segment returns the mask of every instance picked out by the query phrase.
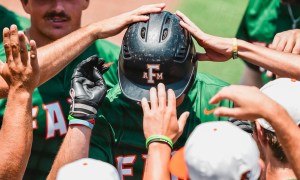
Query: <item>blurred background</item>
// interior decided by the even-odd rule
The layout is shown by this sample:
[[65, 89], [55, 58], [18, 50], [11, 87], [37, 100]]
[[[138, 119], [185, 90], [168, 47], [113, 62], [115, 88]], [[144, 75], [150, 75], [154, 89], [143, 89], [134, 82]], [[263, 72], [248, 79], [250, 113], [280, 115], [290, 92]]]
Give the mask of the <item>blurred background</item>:
[[[204, 31], [210, 34], [226, 37], [235, 37], [239, 24], [242, 18], [248, 2], [248, 0], [90, 0], [90, 5], [88, 9], [84, 11], [82, 22], [83, 26], [93, 22], [108, 18], [133, 9], [145, 4], [165, 2], [167, 6], [166, 10], [173, 12], [179, 10], [184, 13]], [[220, 63], [210, 62], [199, 62], [198, 68], [198, 72], [208, 73], [232, 84], [238, 84], [244, 67], [243, 63], [239, 60], [232, 60]], [[0, 4], [9, 9], [17, 13], [26, 17], [30, 17], [23, 10], [20, 0], [0, 0]], [[114, 37], [107, 39], [119, 45], [120, 46], [124, 32]], [[203, 52], [201, 47], [197, 46], [197, 50]]]

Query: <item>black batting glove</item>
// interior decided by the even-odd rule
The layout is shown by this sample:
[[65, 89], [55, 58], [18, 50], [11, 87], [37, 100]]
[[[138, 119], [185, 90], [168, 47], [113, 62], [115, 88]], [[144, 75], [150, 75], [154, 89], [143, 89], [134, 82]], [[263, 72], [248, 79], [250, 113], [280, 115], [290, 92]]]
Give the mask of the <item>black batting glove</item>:
[[105, 82], [102, 76], [110, 67], [103, 67], [104, 60], [94, 55], [83, 61], [79, 64], [77, 66], [74, 70], [71, 80], [71, 84], [70, 95], [72, 99], [72, 104], [70, 108], [70, 113], [68, 114], [77, 119], [87, 120], [96, 118], [97, 110], [103, 101], [106, 95], [107, 91], [107, 87]]

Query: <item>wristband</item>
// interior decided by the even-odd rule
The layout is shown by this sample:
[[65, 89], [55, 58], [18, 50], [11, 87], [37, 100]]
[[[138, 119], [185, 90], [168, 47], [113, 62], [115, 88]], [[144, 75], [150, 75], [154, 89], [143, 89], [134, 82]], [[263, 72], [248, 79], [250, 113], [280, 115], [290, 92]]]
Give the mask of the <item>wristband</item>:
[[160, 142], [165, 143], [170, 146], [171, 149], [173, 149], [173, 144], [172, 140], [168, 137], [163, 135], [153, 135], [149, 136], [146, 140], [146, 146], [147, 150], [149, 146], [152, 142]]
[[73, 117], [70, 115], [68, 116], [69, 124], [70, 125], [83, 125], [91, 129], [93, 129], [94, 125], [95, 125], [95, 121], [94, 119], [86, 120], [77, 119]]
[[236, 38], [232, 38], [233, 43], [232, 46], [232, 57], [233, 59], [237, 59], [238, 57], [238, 48], [237, 39]]

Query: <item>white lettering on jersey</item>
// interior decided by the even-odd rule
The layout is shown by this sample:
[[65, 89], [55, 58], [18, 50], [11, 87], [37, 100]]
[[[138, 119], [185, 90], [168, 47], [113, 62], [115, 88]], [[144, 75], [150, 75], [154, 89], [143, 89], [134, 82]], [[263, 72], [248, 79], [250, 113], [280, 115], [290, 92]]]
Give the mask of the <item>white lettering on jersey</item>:
[[143, 78], [146, 79], [147, 79], [147, 83], [152, 84], [154, 84], [155, 83], [153, 78], [156, 77], [157, 80], [162, 80], [163, 78], [163, 73], [161, 72], [162, 73], [157, 73], [153, 72], [154, 70], [159, 71], [160, 69], [160, 64], [147, 64], [148, 73], [146, 72], [143, 73]]
[[38, 111], [38, 106], [34, 106], [32, 109], [32, 115], [33, 121], [32, 122], [33, 130], [37, 129], [38, 128], [38, 124], [36, 119], [35, 118], [37, 117]]
[[43, 108], [46, 112], [46, 139], [49, 139], [55, 137], [55, 132], [58, 131], [59, 131], [59, 135], [62, 136], [66, 134], [67, 130], [65, 119], [60, 105], [58, 101], [52, 103], [43, 105]]
[[130, 167], [125, 168], [124, 165], [126, 166], [133, 165], [136, 159], [136, 155], [130, 155], [126, 156], [120, 156], [116, 158], [118, 172], [119, 172], [120, 177], [122, 177], [122, 180], [124, 179], [124, 176], [133, 176], [133, 168], [132, 166]]

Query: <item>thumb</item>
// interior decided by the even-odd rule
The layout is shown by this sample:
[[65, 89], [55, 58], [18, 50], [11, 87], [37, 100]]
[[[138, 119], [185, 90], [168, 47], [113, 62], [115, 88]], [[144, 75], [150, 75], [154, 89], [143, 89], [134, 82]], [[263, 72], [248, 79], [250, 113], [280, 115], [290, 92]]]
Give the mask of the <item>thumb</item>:
[[239, 120], [238, 113], [238, 108], [233, 108], [223, 107], [219, 107], [215, 109], [214, 114], [216, 116], [222, 116], [229, 117], [238, 118]]
[[180, 135], [181, 135], [185, 126], [185, 125], [190, 113], [188, 112], [184, 112], [179, 118], [178, 123]]
[[211, 60], [207, 54], [208, 53], [197, 53], [196, 56], [197, 60], [202, 61], [210, 61]]

